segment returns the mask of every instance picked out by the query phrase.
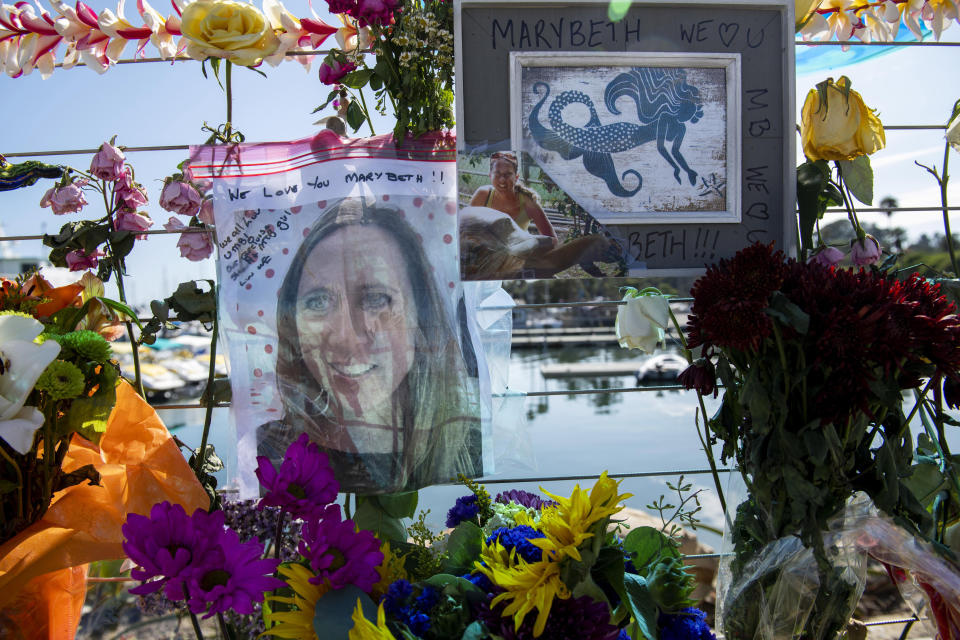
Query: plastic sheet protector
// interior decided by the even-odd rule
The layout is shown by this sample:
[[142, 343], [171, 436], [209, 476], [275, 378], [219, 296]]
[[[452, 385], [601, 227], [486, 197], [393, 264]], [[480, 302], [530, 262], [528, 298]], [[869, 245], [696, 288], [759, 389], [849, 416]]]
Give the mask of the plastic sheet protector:
[[474, 478], [492, 470], [489, 381], [473, 313], [468, 310], [458, 272], [455, 152], [436, 138], [425, 138], [398, 149], [389, 137], [344, 140], [327, 131], [297, 142], [192, 148], [194, 178], [213, 181], [218, 263], [221, 334], [226, 338], [231, 366], [232, 405], [238, 432], [239, 474], [242, 494], [256, 494], [256, 456], [267, 456], [278, 465], [287, 446], [304, 432], [326, 452], [343, 491], [367, 494], [398, 492], [454, 480], [459, 473]]

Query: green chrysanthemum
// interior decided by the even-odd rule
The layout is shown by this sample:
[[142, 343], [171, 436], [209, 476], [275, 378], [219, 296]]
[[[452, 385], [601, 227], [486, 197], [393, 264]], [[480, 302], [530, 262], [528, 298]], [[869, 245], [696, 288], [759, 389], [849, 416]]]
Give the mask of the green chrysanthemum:
[[65, 334], [59, 337], [58, 341], [65, 347], [75, 352], [83, 358], [101, 363], [106, 363], [112, 355], [112, 350], [108, 342], [96, 332], [88, 330], [82, 330]]
[[55, 401], [77, 398], [84, 392], [85, 384], [83, 373], [75, 364], [61, 360], [54, 360], [44, 371], [37, 380], [35, 388], [47, 394]]
[[15, 315], [30, 318], [34, 317], [29, 314], [24, 312], [12, 310], [3, 310], [5, 311], [0, 311], [0, 315]]

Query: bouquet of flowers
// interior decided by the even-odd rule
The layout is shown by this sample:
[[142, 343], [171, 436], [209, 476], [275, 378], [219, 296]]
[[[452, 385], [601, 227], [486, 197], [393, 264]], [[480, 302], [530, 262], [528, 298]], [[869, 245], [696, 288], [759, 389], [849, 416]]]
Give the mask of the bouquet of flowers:
[[[547, 494], [549, 500], [517, 489], [492, 498], [483, 487], [464, 479], [471, 493], [458, 499], [447, 515], [447, 532], [435, 535], [424, 525], [424, 512], [405, 530], [399, 519], [414, 515], [417, 493], [359, 498], [351, 519], [348, 498], [343, 508], [335, 502], [338, 487], [325, 455], [304, 435], [289, 447], [279, 469], [260, 457], [257, 473], [264, 490], [255, 517], [248, 508], [187, 512], [167, 503], [155, 505], [149, 517], [131, 515], [124, 527], [126, 552], [138, 566], [131, 575], [143, 583], [130, 591], [143, 595], [157, 594], [188, 609], [199, 639], [204, 635], [197, 614], [217, 618], [224, 638], [240, 622], [250, 631], [280, 638], [303, 639], [347, 636], [352, 639], [507, 639], [536, 638], [592, 640], [655, 638], [713, 639], [706, 617], [689, 597], [694, 585], [673, 539], [656, 528], [638, 527], [622, 538], [613, 518], [628, 495], [619, 493], [619, 483], [603, 474], [590, 491], [577, 486], [569, 497]], [[253, 614], [244, 620], [233, 614]]]
[[[921, 398], [960, 371], [960, 318], [936, 285], [915, 274], [903, 280], [877, 270], [847, 270], [788, 259], [768, 246], [754, 245], [708, 269], [692, 288], [694, 300], [688, 323], [690, 348], [700, 347], [702, 356], [682, 380], [704, 392], [713, 391], [718, 377], [725, 389], [721, 407], [709, 426], [722, 445], [722, 459], [735, 459], [749, 490], [749, 498], [739, 506], [732, 526], [735, 557], [722, 622], [728, 638], [755, 638], [760, 626], [780, 624], [780, 629], [805, 638], [830, 638], [845, 624], [856, 603], [859, 587], [839, 562], [842, 547], [824, 532], [844, 526], [836, 520], [855, 491], [866, 492], [878, 508], [915, 533], [929, 533], [930, 517], [902, 480], [909, 475], [913, 454], [907, 416], [902, 409], [902, 391], [922, 387]], [[772, 553], [793, 554], [792, 539], [812, 551], [812, 587], [784, 597], [785, 567]], [[797, 618], [778, 621], [777, 602]], [[803, 568], [792, 567], [794, 580]]]
[[97, 330], [113, 333], [115, 324], [102, 298], [96, 295], [103, 284], [89, 272], [77, 283], [55, 288], [39, 275], [13, 281], [4, 279], [0, 285], [0, 363], [0, 394], [3, 410], [0, 416], [0, 488], [0, 544], [42, 517], [56, 492], [84, 481], [97, 483], [99, 475], [91, 468], [82, 468], [66, 473], [60, 468], [74, 433], [96, 443], [116, 400], [117, 366], [111, 362], [112, 352], [109, 343]]

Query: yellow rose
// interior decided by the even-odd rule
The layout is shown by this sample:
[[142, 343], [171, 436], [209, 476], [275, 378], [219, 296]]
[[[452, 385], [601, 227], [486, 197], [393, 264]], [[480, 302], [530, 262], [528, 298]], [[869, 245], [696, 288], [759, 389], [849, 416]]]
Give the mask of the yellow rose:
[[843, 75], [835, 84], [831, 77], [809, 92], [803, 105], [801, 118], [803, 150], [809, 160], [851, 160], [858, 156], [871, 154], [885, 147], [885, 137], [883, 125], [872, 109], [866, 106], [860, 94], [850, 89], [850, 80]]
[[188, 40], [187, 53], [191, 58], [202, 60], [211, 57], [225, 58], [239, 65], [248, 66], [259, 64], [264, 57], [270, 54], [277, 48], [279, 41], [270, 23], [258, 9], [246, 3], [229, 0], [195, 0], [184, 8], [181, 18], [181, 33]]

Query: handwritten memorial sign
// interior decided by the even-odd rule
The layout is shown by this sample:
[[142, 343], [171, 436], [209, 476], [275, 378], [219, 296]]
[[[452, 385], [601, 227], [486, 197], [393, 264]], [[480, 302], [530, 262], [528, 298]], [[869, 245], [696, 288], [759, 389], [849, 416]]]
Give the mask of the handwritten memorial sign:
[[696, 2], [673, 3], [633, 2], [621, 20], [609, 19], [607, 2], [580, 0], [557, 7], [530, 0], [506, 4], [475, 0], [462, 0], [456, 13], [458, 76], [458, 143], [460, 152], [478, 154], [518, 148], [593, 217], [614, 231], [627, 250], [630, 275], [692, 275], [754, 241], [771, 242], [782, 248], [792, 244], [795, 179], [793, 55], [793, 4], [783, 0], [744, 3]]

